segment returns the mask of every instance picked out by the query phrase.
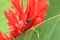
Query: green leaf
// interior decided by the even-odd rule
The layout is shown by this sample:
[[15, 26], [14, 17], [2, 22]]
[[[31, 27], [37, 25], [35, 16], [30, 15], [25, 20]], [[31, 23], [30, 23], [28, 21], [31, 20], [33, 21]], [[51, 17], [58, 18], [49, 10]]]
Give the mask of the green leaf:
[[45, 17], [45, 19], [47, 19], [57, 15], [60, 14], [60, 0], [49, 0], [49, 7], [47, 11], [47, 13]]
[[46, 20], [40, 24], [37, 25], [33, 28], [32, 28], [24, 33], [25, 34], [20, 35], [16, 40], [60, 40], [60, 15], [56, 15], [58, 16], [55, 16], [51, 18], [50, 18], [47, 20]]

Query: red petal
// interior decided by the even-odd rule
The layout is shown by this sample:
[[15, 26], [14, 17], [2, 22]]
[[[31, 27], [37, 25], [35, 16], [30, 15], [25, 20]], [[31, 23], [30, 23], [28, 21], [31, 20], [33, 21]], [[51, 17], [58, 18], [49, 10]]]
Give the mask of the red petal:
[[35, 10], [35, 14], [34, 17], [38, 16], [37, 15], [38, 13], [39, 15], [41, 10], [45, 5], [47, 0], [36, 0]]
[[24, 23], [26, 22], [27, 18], [27, 13], [23, 13], [25, 14], [22, 14], [21, 19]]
[[28, 12], [28, 17], [32, 19], [34, 16], [34, 14], [35, 10], [34, 12], [35, 8], [35, 0], [28, 0], [26, 12], [27, 11], [29, 10], [31, 12]]
[[16, 38], [19, 34], [20, 33], [16, 30], [14, 30], [10, 31], [10, 33], [11, 37]]
[[4, 33], [6, 40], [9, 40], [9, 37], [5, 34]]
[[48, 4], [46, 4], [42, 9], [40, 12], [41, 13], [36, 15], [39, 16], [43, 21], [44, 19], [44, 18], [46, 11], [48, 7]]
[[12, 25], [9, 23], [8, 26], [10, 30], [10, 31], [17, 30], [16, 26]]
[[23, 33], [25, 28], [24, 25], [23, 21], [19, 21], [19, 23], [17, 24], [15, 24], [17, 28], [19, 33], [22, 34]]
[[45, 13], [48, 7], [48, 5], [47, 3], [44, 7], [44, 9], [43, 7], [41, 11], [39, 15], [38, 13], [36, 18], [35, 18], [32, 26], [33, 26], [43, 21], [44, 21], [44, 19]]
[[17, 23], [17, 19], [16, 19], [9, 13], [5, 11], [4, 12], [5, 16], [9, 21], [10, 22], [13, 24]]
[[8, 10], [11, 15], [15, 18], [16, 18], [17, 14], [16, 12], [12, 10], [14, 8], [10, 7], [9, 6]]
[[22, 0], [11, 0], [11, 4], [12, 3], [14, 8], [17, 12], [17, 14], [19, 15], [19, 19], [23, 13], [22, 5], [19, 4], [21, 4], [20, 1]]
[[21, 13], [22, 13], [22, 10], [20, 6], [20, 0], [11, 0], [11, 2], [16, 9]]
[[32, 24], [32, 26], [36, 26], [34, 25], [41, 23], [42, 21], [40, 20], [43, 20], [39, 17], [37, 17]]
[[5, 40], [5, 38], [4, 38], [2, 33], [0, 31], [0, 40]]

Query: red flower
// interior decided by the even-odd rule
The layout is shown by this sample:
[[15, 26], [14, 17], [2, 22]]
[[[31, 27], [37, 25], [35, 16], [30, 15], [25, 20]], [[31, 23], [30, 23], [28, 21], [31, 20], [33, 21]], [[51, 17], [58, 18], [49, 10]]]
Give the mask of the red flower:
[[0, 40], [9, 40], [9, 39], [5, 34], [3, 37], [3, 35], [0, 30]]
[[[47, 0], [27, 0], [27, 4], [26, 4], [27, 6], [26, 6], [26, 10], [24, 11], [23, 0], [10, 0], [12, 4], [12, 6], [8, 8], [8, 11], [4, 11], [5, 16], [8, 19], [8, 26], [9, 26], [10, 32], [9, 35], [7, 35], [9, 38], [15, 38], [21, 34], [25, 31], [28, 30], [30, 28], [36, 25], [37, 24], [41, 23], [42, 21], [44, 21], [44, 16], [45, 16], [45, 13], [48, 7], [48, 3], [47, 3]], [[10, 36], [9, 36], [10, 35]]]

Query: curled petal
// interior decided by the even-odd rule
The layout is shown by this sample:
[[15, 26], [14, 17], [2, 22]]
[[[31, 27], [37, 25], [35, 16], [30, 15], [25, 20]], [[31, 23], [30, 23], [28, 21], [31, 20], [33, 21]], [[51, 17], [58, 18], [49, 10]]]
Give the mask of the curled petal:
[[10, 22], [13, 24], [17, 23], [17, 19], [14, 18], [9, 12], [5, 11], [4, 12], [5, 16], [8, 20]]
[[10, 0], [13, 5], [14, 9], [16, 10], [20, 20], [20, 16], [21, 17], [23, 13], [23, 8], [22, 10], [23, 6], [23, 3], [22, 5], [23, 1], [21, 3], [21, 0]]
[[8, 10], [11, 15], [12, 15], [15, 19], [17, 15], [17, 11], [16, 13], [15, 10], [14, 11], [12, 7], [9, 7]]
[[14, 7], [21, 13], [22, 13], [22, 9], [20, 5], [20, 0], [10, 0]]

